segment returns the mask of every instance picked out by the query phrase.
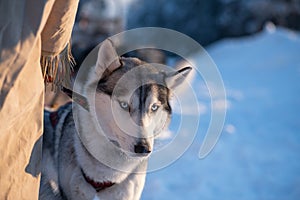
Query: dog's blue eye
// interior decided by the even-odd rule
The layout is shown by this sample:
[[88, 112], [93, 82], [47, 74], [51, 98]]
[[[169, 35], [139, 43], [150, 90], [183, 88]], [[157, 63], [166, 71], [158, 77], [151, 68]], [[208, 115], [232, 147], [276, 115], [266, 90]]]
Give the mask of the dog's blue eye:
[[122, 101], [119, 103], [121, 107], [122, 108], [125, 110], [128, 110], [129, 106], [128, 103], [127, 103], [123, 101]]
[[151, 107], [151, 109], [153, 112], [158, 110], [159, 106], [157, 104], [153, 104]]

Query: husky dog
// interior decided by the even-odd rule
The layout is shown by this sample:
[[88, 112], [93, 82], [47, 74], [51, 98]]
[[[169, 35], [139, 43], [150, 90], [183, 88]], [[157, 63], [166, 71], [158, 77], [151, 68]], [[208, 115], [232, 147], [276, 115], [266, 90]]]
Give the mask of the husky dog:
[[110, 40], [105, 40], [99, 48], [97, 61], [95, 66], [90, 68], [86, 80], [81, 82], [82, 90], [80, 94], [86, 99], [77, 103], [68, 103], [55, 112], [45, 111], [45, 116], [43, 146], [42, 173], [40, 193], [40, 199], [52, 199], [56, 200], [65, 199], [79, 200], [91, 199], [112, 199], [136, 200], [140, 198], [144, 186], [147, 167], [147, 161], [153, 149], [154, 138], [168, 125], [171, 114], [171, 108], [169, 102], [171, 91], [182, 83], [191, 70], [191, 66], [175, 71], [166, 71], [135, 58], [128, 58], [118, 57], [113, 44]]

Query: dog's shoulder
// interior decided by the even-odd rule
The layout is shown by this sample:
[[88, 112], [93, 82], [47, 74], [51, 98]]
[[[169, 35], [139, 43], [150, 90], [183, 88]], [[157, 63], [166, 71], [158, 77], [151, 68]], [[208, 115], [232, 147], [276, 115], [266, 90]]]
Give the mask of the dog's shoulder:
[[43, 149], [49, 149], [53, 155], [56, 150], [57, 150], [57, 143], [59, 143], [58, 139], [59, 140], [61, 136], [63, 128], [63, 126], [67, 124], [66, 121], [70, 121], [73, 119], [70, 119], [72, 114], [72, 103], [70, 102], [57, 109], [58, 110], [45, 110], [44, 113], [44, 123], [43, 144]]
[[63, 134], [64, 127], [71, 123], [72, 123], [72, 103], [68, 103], [55, 110], [44, 110], [44, 122], [43, 145], [42, 170], [40, 197], [42, 199], [50, 199], [61, 200], [65, 198], [61, 195], [59, 183], [58, 172], [59, 163], [58, 161], [61, 138]]

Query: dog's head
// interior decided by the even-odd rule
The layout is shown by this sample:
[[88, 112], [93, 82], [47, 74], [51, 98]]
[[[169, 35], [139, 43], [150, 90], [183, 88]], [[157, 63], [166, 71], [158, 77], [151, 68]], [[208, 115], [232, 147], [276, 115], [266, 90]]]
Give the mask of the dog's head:
[[110, 141], [119, 147], [130, 156], [146, 156], [150, 154], [153, 149], [154, 138], [169, 124], [172, 110], [169, 103], [171, 92], [182, 83], [191, 70], [191, 67], [183, 68], [177, 71], [172, 70], [146, 63], [136, 58], [128, 58], [118, 57], [111, 41], [107, 40], [102, 43], [99, 49], [97, 61], [93, 75], [97, 82], [97, 91], [95, 97], [95, 109], [98, 121], [106, 136]]

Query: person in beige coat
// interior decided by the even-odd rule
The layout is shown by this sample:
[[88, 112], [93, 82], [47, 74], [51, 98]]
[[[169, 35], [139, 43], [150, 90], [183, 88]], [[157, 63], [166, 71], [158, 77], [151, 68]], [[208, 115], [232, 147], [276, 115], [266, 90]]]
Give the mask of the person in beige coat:
[[43, 127], [44, 83], [44, 79], [53, 84], [53, 90], [61, 85], [68, 86], [71, 59], [70, 52], [70, 39], [78, 4], [78, 0], [50, 0], [46, 1], [38, 0], [14, 0], [4, 1], [0, 1], [0, 156], [0, 199], [38, 199], [40, 176], [39, 163], [41, 159], [41, 139]]

